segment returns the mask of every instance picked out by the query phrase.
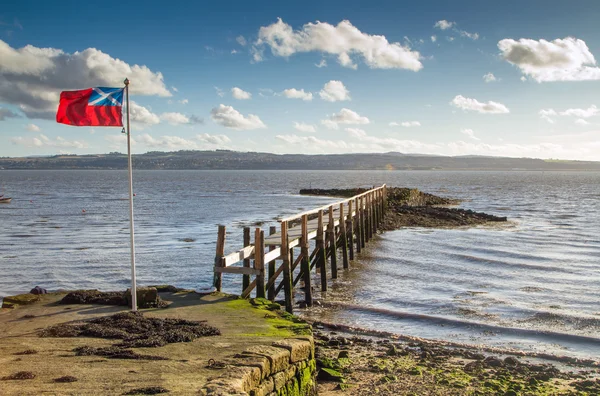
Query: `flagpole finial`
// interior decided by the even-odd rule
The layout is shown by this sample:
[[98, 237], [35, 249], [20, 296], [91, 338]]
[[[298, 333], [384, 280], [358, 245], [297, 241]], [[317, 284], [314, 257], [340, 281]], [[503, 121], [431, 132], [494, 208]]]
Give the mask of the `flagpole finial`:
[[126, 85], [129, 85], [129, 80], [127, 77], [124, 81], [125, 86]]

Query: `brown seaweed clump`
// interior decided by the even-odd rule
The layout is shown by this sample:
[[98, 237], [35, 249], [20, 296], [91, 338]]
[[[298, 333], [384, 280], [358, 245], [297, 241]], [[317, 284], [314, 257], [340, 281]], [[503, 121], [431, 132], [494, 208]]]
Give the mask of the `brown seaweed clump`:
[[24, 380], [33, 379], [37, 376], [33, 373], [28, 371], [21, 371], [5, 377], [2, 377], [2, 380]]
[[112, 359], [121, 359], [144, 360], [169, 360], [168, 358], [160, 356], [150, 355], [143, 355], [128, 349], [121, 348], [116, 346], [96, 348], [87, 346], [83, 346], [74, 349], [75, 355], [78, 356], [100, 356]]
[[69, 293], [59, 302], [62, 304], [92, 304], [115, 305], [127, 306], [127, 301], [123, 292], [101, 292], [97, 290], [78, 290]]
[[169, 390], [162, 387], [152, 386], [154, 387], [137, 388], [130, 391], [126, 393], [123, 394], [125, 395], [153, 395], [158, 394], [167, 393], [170, 391]]
[[27, 350], [15, 353], [14, 355], [26, 355], [37, 354], [38, 352], [38, 351], [33, 349], [29, 349]]
[[72, 324], [65, 323], [49, 327], [41, 331], [40, 337], [92, 337], [110, 339], [120, 339], [124, 341], [116, 346], [124, 348], [139, 347], [160, 347], [169, 343], [190, 342], [200, 337], [220, 335], [220, 331], [202, 321], [192, 321], [181, 319], [168, 318], [164, 319], [148, 317], [139, 312], [124, 312], [113, 315], [94, 319], [84, 323]]
[[57, 383], [69, 383], [78, 381], [79, 380], [75, 377], [71, 376], [62, 376], [64, 377], [55, 378], [53, 381]]

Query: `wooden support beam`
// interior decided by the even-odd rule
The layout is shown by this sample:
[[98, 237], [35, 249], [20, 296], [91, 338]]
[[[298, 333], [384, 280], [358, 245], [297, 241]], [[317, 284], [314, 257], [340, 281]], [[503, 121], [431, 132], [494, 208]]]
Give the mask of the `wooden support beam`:
[[256, 228], [255, 233], [255, 252], [254, 269], [258, 272], [256, 276], [256, 298], [265, 298], [265, 276], [264, 253], [264, 231], [261, 230], [261, 228]]
[[328, 213], [329, 217], [329, 221], [327, 233], [329, 245], [330, 254], [331, 274], [332, 279], [337, 279], [337, 252], [336, 239], [334, 219], [334, 211], [333, 206], [330, 206]]
[[[226, 227], [223, 225], [219, 225], [218, 230], [218, 235], [216, 247], [216, 253], [214, 261], [214, 267], [224, 267], [222, 259], [224, 255], [225, 244], [226, 232]], [[219, 272], [214, 272], [213, 285], [217, 291], [221, 291], [222, 287], [222, 274]]]
[[379, 214], [380, 210], [379, 203], [379, 192], [377, 189], [374, 193], [374, 214], [375, 212], [374, 221], [374, 233], [376, 236], [376, 232], [379, 224]]
[[348, 245], [349, 253], [349, 260], [354, 260], [354, 233], [353, 206], [353, 202], [351, 199], [348, 203], [348, 209], [349, 213], [346, 222], [346, 228]]
[[364, 220], [365, 242], [366, 243], [368, 243], [370, 239], [370, 208], [370, 198], [368, 193], [365, 197], [365, 203]]
[[[243, 246], [246, 247], [250, 246], [250, 228], [248, 227], [244, 227], [243, 232]], [[243, 277], [242, 288], [242, 292], [247, 289], [250, 283], [250, 276], [248, 275], [244, 275]], [[243, 267], [250, 268], [250, 259], [246, 257], [243, 261]], [[256, 256], [256, 251], [255, 254]]]
[[256, 279], [254, 279], [250, 284], [247, 289], [244, 290], [241, 295], [242, 298], [246, 298], [249, 297], [250, 294], [256, 285]]
[[305, 289], [304, 291], [305, 297], [305, 301], [308, 306], [312, 306], [313, 301], [312, 292], [312, 287], [310, 266], [309, 251], [308, 226], [308, 215], [303, 215], [301, 227], [302, 227], [301, 254], [302, 258], [301, 271], [303, 273], [304, 285]]
[[340, 217], [339, 222], [340, 238], [342, 250], [343, 269], [349, 269], [348, 248], [346, 226], [346, 217], [344, 213], [344, 203], [340, 203]]
[[362, 249], [365, 245], [364, 236], [364, 220], [363, 201], [363, 197], [358, 198], [358, 207], [357, 212], [358, 210], [357, 227], [357, 251], [360, 253]]
[[318, 212], [318, 223], [317, 236], [316, 243], [318, 251], [316, 255], [318, 260], [317, 265], [320, 269], [321, 275], [321, 291], [323, 292], [327, 291], [327, 284], [326, 261], [326, 253], [324, 239], [323, 209]]
[[283, 261], [283, 286], [285, 298], [285, 303], [287, 313], [293, 314], [293, 297], [292, 284], [290, 262], [290, 251], [288, 245], [288, 222], [281, 222], [281, 254]]
[[[273, 260], [268, 262], [268, 279], [270, 279], [274, 276], [276, 267], [276, 263], [275, 260]], [[268, 299], [272, 301], [274, 301], [275, 297], [275, 292], [274, 281], [273, 284], [268, 289]], [[269, 234], [272, 235], [276, 233], [276, 227], [272, 225], [269, 229]], [[269, 251], [273, 251], [277, 247], [273, 246], [269, 246]]]
[[377, 224], [377, 211], [376, 196], [376, 192], [374, 191], [371, 195], [371, 206], [372, 210], [371, 211], [371, 239], [375, 234], [376, 236]]
[[248, 276], [252, 275], [256, 275], [260, 272], [256, 270], [257, 269], [235, 266], [225, 267], [215, 266], [214, 268], [214, 272], [217, 273], [243, 274]]

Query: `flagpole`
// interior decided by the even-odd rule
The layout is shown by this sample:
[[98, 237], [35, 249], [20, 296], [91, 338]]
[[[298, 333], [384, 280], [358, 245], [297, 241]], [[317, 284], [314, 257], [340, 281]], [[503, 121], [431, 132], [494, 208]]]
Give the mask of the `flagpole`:
[[128, 165], [129, 187], [129, 206], [130, 228], [130, 239], [131, 261], [131, 290], [132, 312], [137, 312], [137, 306], [136, 280], [135, 259], [134, 225], [133, 202], [133, 188], [132, 167], [131, 144], [130, 116], [129, 93], [129, 81], [126, 77], [124, 81], [126, 98], [127, 114], [126, 118], [127, 130]]

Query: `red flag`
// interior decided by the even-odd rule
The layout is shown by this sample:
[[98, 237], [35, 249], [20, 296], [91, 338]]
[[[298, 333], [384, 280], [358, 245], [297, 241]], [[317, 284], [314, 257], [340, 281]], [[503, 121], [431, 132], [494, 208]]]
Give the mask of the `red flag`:
[[112, 88], [98, 87], [83, 90], [73, 91], [62, 91], [60, 97], [60, 102], [56, 117], [56, 122], [76, 126], [123, 126], [122, 117], [123, 88]]

